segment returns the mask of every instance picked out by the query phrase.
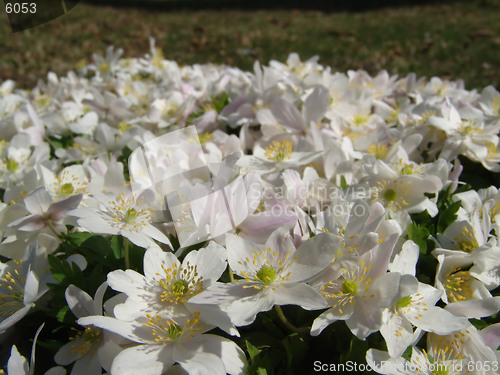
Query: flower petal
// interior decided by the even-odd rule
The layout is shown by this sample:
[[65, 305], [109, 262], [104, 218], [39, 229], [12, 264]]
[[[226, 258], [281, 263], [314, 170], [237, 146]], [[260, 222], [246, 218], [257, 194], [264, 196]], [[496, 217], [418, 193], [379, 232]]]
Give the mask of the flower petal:
[[112, 374], [128, 375], [135, 375], [139, 374], [144, 375], [160, 375], [173, 365], [174, 361], [172, 358], [172, 348], [168, 346], [154, 345], [138, 345], [124, 350], [116, 356], [112, 364], [111, 371]]

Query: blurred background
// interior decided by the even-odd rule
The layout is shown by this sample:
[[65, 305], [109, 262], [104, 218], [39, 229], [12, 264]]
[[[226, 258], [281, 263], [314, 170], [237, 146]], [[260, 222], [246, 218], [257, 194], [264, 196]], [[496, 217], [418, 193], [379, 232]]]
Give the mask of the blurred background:
[[162, 49], [165, 57], [181, 64], [205, 63], [209, 62], [234, 65], [250, 71], [255, 59], [266, 65], [272, 59], [284, 61], [290, 52], [298, 52], [303, 61], [317, 54], [322, 65], [330, 65], [335, 72], [361, 68], [373, 74], [383, 69], [402, 76], [414, 71], [420, 76], [438, 76], [449, 79], [464, 79], [468, 89], [479, 88], [489, 85], [500, 87], [500, 0], [440, 1], [384, 0], [275, 0], [271, 3], [260, 0], [89, 0], [80, 2], [64, 16], [47, 23], [22, 32], [12, 33], [5, 12], [0, 16], [0, 80], [13, 79], [22, 88], [32, 88], [40, 78], [45, 80], [47, 72], [52, 71], [60, 75], [92, 61], [92, 53], [104, 54], [106, 47], [110, 45], [124, 49], [124, 57], [140, 57], [149, 51], [149, 36], [156, 38], [156, 46]]

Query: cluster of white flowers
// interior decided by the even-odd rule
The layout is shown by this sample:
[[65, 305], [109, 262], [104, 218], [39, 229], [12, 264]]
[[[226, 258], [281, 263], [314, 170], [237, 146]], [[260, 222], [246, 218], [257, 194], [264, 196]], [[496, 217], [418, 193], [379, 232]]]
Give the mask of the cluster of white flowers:
[[[44, 310], [38, 300], [50, 298], [47, 284], [57, 284], [46, 261], [52, 253], [81, 270], [95, 264], [78, 254], [61, 254], [67, 234], [86, 232], [123, 237], [123, 268], [107, 273], [107, 280], [92, 297], [74, 284], [66, 288], [65, 299], [82, 329], [56, 352], [54, 365], [71, 366], [71, 374], [152, 374], [186, 372], [190, 374], [241, 374], [247, 369], [245, 352], [228, 337], [239, 337], [238, 327], [252, 325], [259, 313], [274, 309], [289, 329], [297, 329], [285, 319], [281, 305], [293, 305], [318, 312], [306, 332], [315, 337], [332, 323], [344, 320], [353, 335], [362, 340], [379, 331], [388, 351], [369, 349], [365, 360], [381, 374], [438, 374], [430, 368], [440, 363], [440, 374], [465, 373], [498, 374], [500, 322], [478, 331], [469, 319], [489, 318], [500, 310], [500, 298], [490, 292], [500, 286], [500, 193], [496, 188], [456, 193], [462, 168], [457, 156], [465, 157], [491, 171], [500, 172], [500, 92], [489, 86], [481, 92], [466, 90], [462, 81], [391, 76], [385, 71], [373, 77], [362, 71], [337, 73], [311, 59], [303, 63], [295, 53], [285, 63], [255, 64], [253, 73], [225, 66], [207, 65], [182, 66], [166, 60], [151, 42], [151, 53], [140, 59], [121, 58], [121, 50], [108, 49], [105, 57], [94, 56], [94, 63], [62, 78], [51, 73], [32, 90], [18, 90], [11, 80], [0, 85], [0, 187], [4, 195], [0, 208], [1, 233], [0, 254], [0, 335], [13, 328], [26, 314]], [[443, 191], [461, 206], [443, 230], [432, 235], [437, 269], [426, 270], [436, 277], [425, 283], [416, 276], [424, 250], [411, 240], [415, 214], [425, 213], [442, 223], [439, 202]], [[129, 268], [129, 242], [145, 249], [142, 274]], [[426, 334], [428, 351], [417, 345]], [[214, 327], [226, 332], [224, 337], [210, 332]], [[490, 365], [472, 368], [466, 364], [481, 362]], [[106, 291], [115, 295], [102, 303]], [[220, 281], [224, 273], [231, 282]], [[402, 354], [412, 349], [411, 358]]]

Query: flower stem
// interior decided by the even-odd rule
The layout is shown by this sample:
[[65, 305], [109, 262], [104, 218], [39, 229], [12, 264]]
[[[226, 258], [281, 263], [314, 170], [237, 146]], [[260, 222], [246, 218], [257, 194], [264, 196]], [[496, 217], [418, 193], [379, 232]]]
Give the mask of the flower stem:
[[234, 276], [234, 274], [230, 266], [228, 266], [228, 270], [230, 281], [233, 282], [235, 281]]
[[278, 305], [274, 305], [275, 310], [282, 323], [291, 331], [294, 332], [301, 334], [305, 333], [309, 333], [311, 328], [309, 327], [296, 327], [291, 323], [288, 320], [284, 314], [280, 306]]
[[46, 223], [48, 227], [56, 236], [57, 237], [62, 241], [65, 240], [61, 237], [60, 233], [58, 233], [53, 224], [51, 221], [52, 220], [47, 220]]
[[125, 264], [125, 268], [128, 269], [130, 268], [129, 249], [129, 240], [126, 238], [124, 238], [123, 242], [124, 252]]

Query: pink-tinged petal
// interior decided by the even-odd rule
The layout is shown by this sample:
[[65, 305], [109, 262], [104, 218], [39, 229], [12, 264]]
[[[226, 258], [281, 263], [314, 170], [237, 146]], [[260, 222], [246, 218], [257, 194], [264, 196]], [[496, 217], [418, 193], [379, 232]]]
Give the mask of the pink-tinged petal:
[[146, 278], [142, 275], [135, 271], [131, 270], [116, 270], [108, 273], [107, 280], [109, 286], [113, 289], [117, 291], [122, 292], [130, 296], [134, 296], [139, 295], [145, 293], [147, 282]]
[[144, 274], [148, 280], [162, 279], [165, 277], [165, 273], [164, 269], [166, 270], [173, 267], [174, 263], [178, 268], [180, 266], [180, 262], [175, 255], [169, 252], [165, 252], [158, 247], [154, 247], [149, 249], [145, 252], [144, 259]]
[[69, 197], [61, 201], [55, 203], [50, 206], [47, 212], [47, 215], [51, 220], [58, 221], [62, 219], [67, 216], [68, 211], [72, 210], [77, 208], [83, 196], [82, 194], [78, 194]]
[[73, 314], [78, 318], [84, 317], [85, 316], [94, 315], [93, 306], [94, 302], [90, 296], [85, 292], [79, 288], [73, 285], [71, 285], [66, 288], [65, 295], [66, 300], [69, 307]]
[[297, 305], [307, 310], [316, 310], [326, 308], [328, 307], [325, 299], [321, 293], [304, 283], [297, 283], [295, 284], [287, 284], [277, 287], [275, 291], [273, 291], [274, 304], [279, 305]]
[[173, 365], [174, 361], [172, 357], [172, 348], [168, 346], [156, 345], [139, 345], [124, 350], [117, 355], [112, 363], [111, 374], [130, 375], [135, 375], [139, 374], [144, 375], [160, 375]]
[[416, 338], [411, 324], [402, 313], [396, 313], [391, 310], [386, 310], [385, 322], [380, 329], [380, 332], [384, 338], [385, 342], [386, 342], [388, 351], [391, 357], [399, 357], [403, 354], [407, 347], [413, 343]]
[[286, 270], [286, 272], [290, 272], [290, 276], [287, 280], [291, 282], [306, 280], [314, 276], [331, 264], [334, 259], [334, 254], [340, 247], [340, 241], [337, 236], [327, 233], [321, 233], [306, 241], [299, 247], [295, 253], [296, 258], [290, 266]]
[[45, 218], [41, 215], [32, 215], [18, 219], [10, 223], [9, 223], [8, 227], [16, 227], [18, 230], [31, 232], [33, 231], [37, 231], [44, 228], [46, 226], [46, 222]]
[[266, 291], [262, 291], [254, 296], [239, 299], [233, 302], [228, 308], [228, 313], [233, 323], [237, 326], [245, 326], [253, 323], [258, 313], [264, 311], [268, 311], [273, 307], [274, 303], [271, 293]]
[[183, 261], [183, 266], [187, 265], [189, 261], [190, 266], [196, 265], [197, 269], [198, 275], [203, 278], [204, 287], [207, 287], [218, 280], [227, 267], [227, 253], [226, 249], [211, 240], [208, 246], [197, 251], [192, 251], [187, 255]]
[[78, 350], [74, 349], [84, 345], [85, 341], [83, 338], [78, 338], [73, 340], [72, 340], [61, 347], [55, 355], [54, 359], [56, 363], [63, 366], [68, 365], [72, 363], [87, 353], [82, 353]]
[[264, 243], [273, 231], [281, 226], [285, 226], [290, 229], [293, 228], [297, 221], [297, 214], [291, 210], [287, 210], [279, 206], [275, 213], [273, 209], [256, 214], [249, 215], [238, 227], [241, 231], [240, 236], [257, 243]]
[[281, 226], [271, 233], [271, 234], [267, 240], [264, 247], [271, 249], [279, 254], [278, 256], [284, 260], [284, 256], [290, 251], [291, 258], [295, 252], [295, 247], [293, 243], [292, 237], [289, 232], [288, 228]]
[[190, 375], [222, 375], [226, 374], [224, 364], [220, 358], [213, 354], [199, 351], [181, 350], [179, 348], [175, 347], [174, 357], [176, 362]]
[[28, 194], [24, 199], [25, 206], [28, 211], [32, 214], [36, 214], [43, 215], [48, 209], [52, 203], [52, 200], [49, 194], [44, 187], [40, 187], [33, 191]]
[[185, 345], [188, 350], [199, 351], [205, 351], [215, 355], [222, 360], [225, 368], [225, 372], [231, 375], [236, 375], [243, 374], [245, 371], [247, 363], [245, 353], [232, 341], [222, 337], [210, 334], [206, 334], [202, 335], [196, 336], [189, 340]]
[[300, 206], [304, 203], [304, 199], [306, 196], [307, 191], [306, 187], [303, 182], [299, 173], [295, 170], [287, 169], [282, 173], [283, 182], [286, 187], [287, 197], [292, 203]]
[[315, 125], [319, 123], [323, 118], [327, 110], [330, 103], [330, 94], [328, 89], [321, 85], [317, 85], [314, 89], [312, 93], [308, 96], [304, 102], [302, 111], [304, 119], [305, 119], [306, 125], [310, 125], [311, 121]]
[[286, 100], [281, 98], [277, 98], [271, 102], [270, 107], [272, 113], [275, 118], [281, 125], [291, 129], [300, 131], [305, 129], [306, 125], [303, 120], [301, 114], [296, 107], [296, 106]]
[[484, 299], [476, 300], [459, 301], [457, 302], [451, 303], [446, 306], [446, 310], [455, 315], [470, 318], [477, 319], [481, 319], [492, 315], [497, 313], [500, 309], [500, 297], [489, 297]]
[[480, 331], [480, 335], [488, 347], [489, 347], [494, 350], [498, 350], [497, 349], [500, 345], [500, 323], [497, 323], [486, 327]]

